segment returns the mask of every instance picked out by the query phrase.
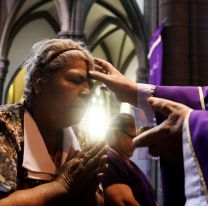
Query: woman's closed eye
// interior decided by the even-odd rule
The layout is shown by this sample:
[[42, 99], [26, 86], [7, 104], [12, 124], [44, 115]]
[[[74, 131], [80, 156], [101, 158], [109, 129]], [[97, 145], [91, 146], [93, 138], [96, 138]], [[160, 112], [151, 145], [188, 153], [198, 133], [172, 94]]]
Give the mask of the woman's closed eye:
[[81, 84], [86, 80], [82, 77], [78, 77], [80, 78], [72, 78], [70, 81], [76, 84]]
[[72, 75], [74, 76], [70, 75], [69, 77], [66, 77], [66, 80], [75, 84], [81, 84], [87, 80], [82, 76], [79, 76], [75, 75], [77, 76]]
[[94, 80], [88, 77], [83, 77], [85, 76], [72, 74], [68, 76], [65, 76], [66, 80], [70, 82], [72, 82], [72, 83], [77, 85], [82, 84], [86, 82], [89, 86], [90, 89], [92, 89], [94, 85]]

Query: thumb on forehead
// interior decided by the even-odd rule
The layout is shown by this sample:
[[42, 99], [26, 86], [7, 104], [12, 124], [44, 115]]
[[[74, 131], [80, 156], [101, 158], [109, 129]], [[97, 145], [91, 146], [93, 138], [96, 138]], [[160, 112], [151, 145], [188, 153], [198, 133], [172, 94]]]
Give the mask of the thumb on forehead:
[[103, 82], [103, 83], [107, 81], [108, 79], [106, 74], [96, 71], [89, 71], [90, 77], [93, 79]]
[[105, 89], [108, 87], [110, 88], [112, 84], [112, 87], [115, 83], [116, 84], [114, 80], [111, 76], [111, 75], [106, 74], [96, 71], [89, 71], [90, 76], [91, 78], [100, 82], [104, 84], [103, 86], [102, 84], [102, 89], [107, 91], [109, 89]]

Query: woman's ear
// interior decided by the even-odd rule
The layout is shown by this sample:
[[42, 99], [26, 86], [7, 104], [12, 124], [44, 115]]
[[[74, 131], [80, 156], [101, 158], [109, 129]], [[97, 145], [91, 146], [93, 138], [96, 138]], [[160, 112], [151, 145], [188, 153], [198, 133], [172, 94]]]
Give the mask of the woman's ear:
[[36, 96], [40, 94], [41, 94], [42, 90], [41, 78], [39, 73], [36, 71], [32, 74], [32, 81], [34, 92], [36, 95]]

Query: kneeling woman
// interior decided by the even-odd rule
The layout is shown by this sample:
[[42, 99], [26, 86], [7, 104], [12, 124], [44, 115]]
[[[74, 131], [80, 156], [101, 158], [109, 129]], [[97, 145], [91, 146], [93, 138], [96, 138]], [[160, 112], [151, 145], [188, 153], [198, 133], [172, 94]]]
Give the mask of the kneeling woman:
[[79, 153], [75, 151], [80, 149], [79, 144], [71, 128], [75, 124], [79, 123], [85, 112], [87, 107], [92, 87], [92, 83], [89, 77], [89, 72], [94, 66], [92, 57], [89, 51], [78, 43], [71, 40], [51, 39], [53, 40], [44, 40], [35, 44], [28, 59], [24, 62], [23, 67], [27, 70], [26, 79], [26, 86], [24, 91], [25, 101], [22, 103], [1, 106], [0, 111], [0, 185], [0, 206], [7, 206], [15, 204], [16, 206], [71, 205], [83, 205], [81, 201], [85, 201], [84, 205], [102, 205], [102, 198], [95, 192], [99, 183], [99, 178], [105, 169], [106, 165], [106, 160], [104, 144], [100, 143]]

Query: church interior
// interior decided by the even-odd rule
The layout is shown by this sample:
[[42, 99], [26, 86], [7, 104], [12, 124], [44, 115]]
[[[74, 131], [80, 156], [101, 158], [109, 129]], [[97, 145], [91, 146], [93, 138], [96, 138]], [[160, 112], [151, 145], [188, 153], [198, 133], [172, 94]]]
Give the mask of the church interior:
[[[22, 60], [24, 60], [33, 44], [39, 40], [55, 38], [62, 39], [70, 39], [82, 41], [92, 53], [94, 57], [105, 59], [115, 66], [121, 73], [134, 82], [139, 83], [149, 83], [150, 69], [148, 56], [150, 43], [154, 33], [162, 24], [163, 30], [161, 34], [163, 42], [163, 54], [161, 80], [160, 85], [201, 86], [207, 85], [208, 77], [208, 2], [205, 0], [182, 0], [178, 1], [174, 0], [6, 0], [8, 1], [0, 0], [0, 98], [1, 104], [12, 104], [16, 102], [23, 101], [23, 91], [25, 84], [25, 70], [22, 66]], [[88, 110], [80, 124], [74, 129], [82, 146], [103, 139], [108, 121], [115, 114], [120, 112], [133, 113], [135, 109], [127, 103], [120, 103], [111, 92], [105, 92], [100, 90], [101, 83], [96, 82], [94, 86]], [[158, 158], [151, 157], [145, 158], [140, 157], [138, 148], [134, 153], [132, 160], [142, 169], [149, 179], [156, 193], [158, 205], [162, 206], [162, 189], [160, 175], [160, 164]]]

